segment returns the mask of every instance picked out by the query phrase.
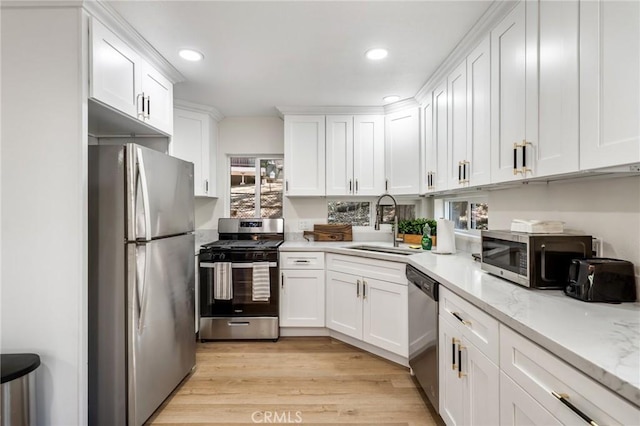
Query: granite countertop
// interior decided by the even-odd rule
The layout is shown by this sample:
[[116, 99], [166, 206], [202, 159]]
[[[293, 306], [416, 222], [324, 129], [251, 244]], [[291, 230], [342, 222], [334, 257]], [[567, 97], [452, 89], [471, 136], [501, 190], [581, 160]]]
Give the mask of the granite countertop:
[[[430, 275], [449, 289], [557, 356], [595, 380], [634, 404], [640, 406], [640, 303], [609, 304], [584, 302], [566, 297], [561, 290], [534, 290], [522, 287], [482, 271], [478, 262], [473, 261], [470, 254], [461, 252], [455, 255], [439, 255], [420, 250], [414, 255], [399, 255], [351, 250], [346, 247], [361, 244], [357, 242], [286, 242], [279, 248], [283, 251], [320, 251], [396, 261], [409, 264]], [[390, 243], [367, 242], [366, 244], [390, 247]]]

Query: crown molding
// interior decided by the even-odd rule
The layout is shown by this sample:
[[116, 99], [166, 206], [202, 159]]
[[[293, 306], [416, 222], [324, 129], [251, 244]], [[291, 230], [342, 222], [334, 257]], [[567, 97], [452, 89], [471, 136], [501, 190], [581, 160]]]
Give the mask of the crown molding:
[[482, 41], [484, 37], [488, 36], [493, 28], [514, 8], [518, 1], [510, 0], [495, 0], [473, 26], [428, 79], [415, 96], [415, 99], [422, 105], [428, 98], [429, 94], [438, 83], [439, 85], [455, 67]]
[[174, 99], [174, 107], [194, 112], [208, 114], [217, 122], [221, 121], [225, 117], [222, 113], [213, 106], [203, 105], [180, 99]]
[[388, 114], [408, 109], [413, 108], [419, 107], [420, 105], [415, 98], [409, 98], [390, 104], [386, 105], [384, 108], [384, 114]]
[[167, 60], [148, 42], [120, 15], [108, 4], [102, 0], [88, 0], [83, 2], [83, 6], [88, 13], [99, 20], [111, 30], [113, 31], [130, 46], [174, 84], [185, 81], [185, 77]]
[[379, 115], [384, 114], [384, 108], [375, 106], [277, 106], [276, 108], [281, 118], [285, 115]]

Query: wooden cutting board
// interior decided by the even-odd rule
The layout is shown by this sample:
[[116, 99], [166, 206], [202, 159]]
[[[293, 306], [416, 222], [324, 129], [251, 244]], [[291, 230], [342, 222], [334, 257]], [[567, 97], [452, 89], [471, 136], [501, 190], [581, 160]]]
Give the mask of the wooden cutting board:
[[314, 231], [304, 231], [305, 236], [312, 235], [315, 241], [352, 241], [352, 225], [336, 224], [314, 224]]

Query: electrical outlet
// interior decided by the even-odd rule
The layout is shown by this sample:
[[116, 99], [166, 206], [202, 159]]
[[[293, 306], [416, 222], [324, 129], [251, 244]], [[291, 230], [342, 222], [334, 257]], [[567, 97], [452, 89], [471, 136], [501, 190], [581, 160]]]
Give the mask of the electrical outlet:
[[309, 226], [309, 222], [304, 220], [300, 220], [298, 223], [298, 226], [299, 230], [306, 231], [304, 230], [309, 230], [310, 224]]

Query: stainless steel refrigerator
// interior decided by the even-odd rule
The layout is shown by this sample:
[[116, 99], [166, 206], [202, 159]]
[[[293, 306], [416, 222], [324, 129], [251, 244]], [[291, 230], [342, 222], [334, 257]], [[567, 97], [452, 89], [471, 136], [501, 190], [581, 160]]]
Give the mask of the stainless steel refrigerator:
[[142, 425], [195, 365], [194, 286], [194, 215], [193, 164], [134, 144], [115, 146], [90, 146], [88, 170], [89, 179], [89, 271], [88, 306], [89, 328], [89, 425]]

